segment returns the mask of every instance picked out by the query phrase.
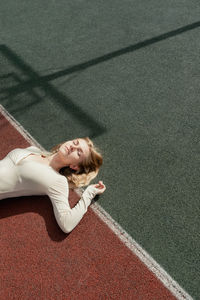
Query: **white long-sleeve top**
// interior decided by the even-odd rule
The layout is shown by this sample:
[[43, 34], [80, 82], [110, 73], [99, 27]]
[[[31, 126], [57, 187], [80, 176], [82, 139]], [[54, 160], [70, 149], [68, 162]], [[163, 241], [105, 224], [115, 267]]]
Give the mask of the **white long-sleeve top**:
[[17, 148], [8, 153], [6, 157], [0, 161], [0, 199], [30, 195], [48, 195], [52, 203], [56, 220], [61, 229], [66, 233], [70, 232], [80, 221], [87, 210], [92, 200], [97, 193], [97, 189], [91, 185], [84, 191], [81, 198], [75, 207], [71, 209], [68, 200], [69, 188], [67, 179], [49, 166], [35, 161], [23, 159], [32, 154], [36, 154], [40, 155], [42, 152], [39, 148], [33, 146], [23, 149]]

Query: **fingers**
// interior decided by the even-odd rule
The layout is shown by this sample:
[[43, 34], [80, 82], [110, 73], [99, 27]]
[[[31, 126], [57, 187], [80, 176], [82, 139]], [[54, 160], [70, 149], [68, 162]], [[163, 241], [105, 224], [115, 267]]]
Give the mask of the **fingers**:
[[106, 186], [104, 185], [102, 181], [99, 181], [99, 183], [95, 185], [94, 184], [95, 188], [99, 189], [98, 190], [97, 194], [101, 194], [106, 190]]
[[103, 189], [105, 186], [102, 181], [99, 181], [99, 183], [95, 185], [96, 188]]

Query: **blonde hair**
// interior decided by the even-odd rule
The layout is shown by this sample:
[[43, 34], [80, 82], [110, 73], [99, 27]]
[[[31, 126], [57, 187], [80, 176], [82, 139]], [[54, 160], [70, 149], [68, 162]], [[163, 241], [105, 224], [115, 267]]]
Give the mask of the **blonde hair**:
[[[59, 173], [67, 178], [69, 185], [70, 188], [75, 188], [85, 186], [89, 184], [97, 175], [99, 171], [99, 169], [103, 162], [103, 160], [102, 156], [99, 151], [94, 145], [92, 141], [87, 137], [83, 137], [85, 138], [80, 138], [86, 141], [90, 151], [89, 150], [90, 154], [79, 164], [79, 170], [77, 171], [73, 170], [68, 166], [64, 167], [59, 170]], [[51, 155], [57, 153], [60, 147], [63, 143], [62, 143], [55, 146], [51, 149]]]

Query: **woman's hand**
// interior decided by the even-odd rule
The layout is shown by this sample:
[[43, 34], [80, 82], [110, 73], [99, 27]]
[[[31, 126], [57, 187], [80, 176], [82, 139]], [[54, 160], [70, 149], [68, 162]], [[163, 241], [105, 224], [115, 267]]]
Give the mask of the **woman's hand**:
[[106, 189], [106, 187], [101, 180], [100, 182], [99, 180], [98, 184], [95, 184], [93, 185], [97, 191], [98, 192], [95, 194], [99, 195], [97, 194], [102, 194]]

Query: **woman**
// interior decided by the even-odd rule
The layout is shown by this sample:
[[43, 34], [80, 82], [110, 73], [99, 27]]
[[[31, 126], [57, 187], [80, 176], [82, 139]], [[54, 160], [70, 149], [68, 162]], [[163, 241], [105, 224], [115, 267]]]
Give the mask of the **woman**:
[[39, 148], [33, 146], [23, 149], [18, 148], [11, 151], [4, 159], [0, 161], [0, 199], [29, 195], [48, 195], [52, 203], [55, 217], [59, 226], [65, 233], [69, 233], [81, 220], [92, 200], [98, 194], [102, 194], [106, 188], [102, 181], [97, 184], [89, 185], [83, 193], [81, 198], [75, 207], [71, 209], [68, 200], [69, 187], [72, 188], [88, 185], [93, 178], [98, 174], [99, 169], [102, 164], [102, 157], [89, 138], [79, 138], [65, 142], [54, 147], [51, 152], [47, 153], [42, 152]]

